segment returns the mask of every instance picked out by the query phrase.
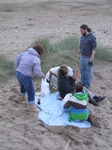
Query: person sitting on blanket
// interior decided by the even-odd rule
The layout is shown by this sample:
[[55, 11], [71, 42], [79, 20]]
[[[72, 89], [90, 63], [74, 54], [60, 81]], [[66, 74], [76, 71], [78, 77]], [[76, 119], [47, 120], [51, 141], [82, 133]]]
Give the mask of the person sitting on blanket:
[[[66, 94], [70, 93], [74, 91], [74, 84], [75, 86], [76, 78], [77, 78], [79, 73], [78, 72], [74, 73], [72, 77], [71, 77], [67, 75], [68, 71], [67, 66], [65, 65], [61, 65], [59, 69], [58, 70], [58, 89], [62, 100], [66, 95]], [[99, 101], [104, 99], [106, 97], [96, 96], [85, 87], [83, 87], [84, 90], [87, 94], [89, 98], [89, 102], [96, 106], [97, 106]]]
[[74, 86], [74, 92], [72, 93], [67, 94], [63, 100], [62, 102], [64, 110], [67, 111], [68, 111], [69, 108], [70, 114], [69, 119], [70, 123], [72, 120], [75, 121], [84, 121], [88, 120], [91, 124], [97, 127], [101, 126], [100, 125], [96, 118], [93, 114], [92, 115], [90, 111], [87, 107], [88, 101], [88, 94], [87, 96], [86, 92], [83, 91], [83, 87], [80, 83], [76, 83]]
[[[46, 74], [45, 79], [49, 84], [51, 87], [51, 82], [52, 80], [54, 85], [53, 88], [55, 90], [57, 90], [58, 86], [57, 87], [58, 79], [58, 69], [61, 67], [59, 66], [55, 67], [54, 67], [49, 70]], [[67, 66], [68, 71], [67, 75], [69, 76], [73, 76], [74, 71], [71, 67]]]

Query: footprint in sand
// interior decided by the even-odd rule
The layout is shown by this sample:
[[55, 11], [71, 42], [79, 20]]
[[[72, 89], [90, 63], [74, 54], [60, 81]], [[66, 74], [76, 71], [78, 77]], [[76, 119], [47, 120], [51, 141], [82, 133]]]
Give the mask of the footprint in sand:
[[103, 79], [102, 75], [98, 72], [93, 72], [94, 75], [99, 79]]
[[106, 90], [106, 87], [99, 87], [103, 90]]
[[12, 87], [10, 91], [14, 93], [19, 95], [20, 93], [19, 92], [16, 88]]
[[20, 102], [20, 97], [21, 99], [20, 95], [18, 98], [18, 96], [14, 94], [10, 96], [9, 99], [10, 100], [13, 102], [17, 103], [18, 105]]

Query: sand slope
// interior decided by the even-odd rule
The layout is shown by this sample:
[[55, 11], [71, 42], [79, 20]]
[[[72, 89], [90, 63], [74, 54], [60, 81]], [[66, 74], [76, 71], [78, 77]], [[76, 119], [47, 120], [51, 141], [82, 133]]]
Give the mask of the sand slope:
[[[70, 142], [68, 150], [85, 150], [89, 149], [94, 150], [112, 150], [112, 116], [112, 72], [112, 68], [111, 63], [101, 62], [95, 63], [93, 75], [93, 81], [91, 91], [99, 95], [105, 95], [106, 99], [100, 103], [98, 107], [94, 107], [93, 105], [88, 105], [93, 113], [98, 116], [99, 120], [101, 123], [101, 128], [93, 127], [89, 129], [81, 129], [73, 127], [50, 127], [37, 120], [37, 114], [29, 112], [25, 110], [26, 105], [26, 101], [21, 101], [21, 97], [19, 95], [19, 86], [15, 76], [11, 77], [11, 78], [7, 83], [0, 85], [0, 150], [46, 150], [63, 150], [66, 144], [70, 139]], [[93, 0], [95, 1], [89, 0], [82, 1], [80, 0], [56, 0], [34, 0], [30, 1], [26, 0], [9, 0], [1, 0], [0, 3], [0, 54], [6, 54], [10, 59], [15, 60], [16, 56], [21, 52], [27, 48], [33, 41], [39, 37], [48, 37], [53, 41], [58, 40], [64, 37], [76, 34], [80, 35], [79, 28], [81, 24], [86, 23], [92, 28], [95, 33], [97, 40], [105, 45], [111, 50], [112, 46], [112, 2], [111, 0]], [[35, 82], [35, 90], [39, 89], [40, 85], [40, 81]]]

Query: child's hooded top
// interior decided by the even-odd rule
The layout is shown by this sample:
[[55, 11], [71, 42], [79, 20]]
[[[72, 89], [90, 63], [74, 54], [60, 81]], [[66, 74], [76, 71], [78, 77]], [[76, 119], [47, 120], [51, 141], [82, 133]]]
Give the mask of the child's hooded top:
[[19, 55], [16, 59], [15, 65], [16, 71], [18, 71], [23, 74], [27, 76], [33, 77], [34, 76], [43, 77], [44, 75], [41, 70], [41, 66], [39, 65], [41, 65], [40, 56], [36, 50], [32, 48], [29, 48], [27, 52], [24, 52]]
[[70, 113], [70, 115], [73, 120], [84, 121], [82, 120], [87, 120], [89, 115], [89, 112], [87, 108], [88, 101], [88, 97], [86, 93], [84, 92], [77, 92], [73, 94], [70, 94], [72, 93], [66, 95], [65, 98], [64, 97], [62, 104], [63, 102], [63, 106], [66, 110], [66, 108], [71, 108]]

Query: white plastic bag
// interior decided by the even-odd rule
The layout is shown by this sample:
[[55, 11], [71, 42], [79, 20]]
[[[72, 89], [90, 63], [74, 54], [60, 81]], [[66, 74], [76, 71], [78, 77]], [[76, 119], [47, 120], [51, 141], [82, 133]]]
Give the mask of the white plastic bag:
[[49, 83], [47, 83], [47, 81], [43, 79], [42, 78], [41, 85], [41, 95], [44, 96], [49, 94], [50, 92], [49, 87]]

